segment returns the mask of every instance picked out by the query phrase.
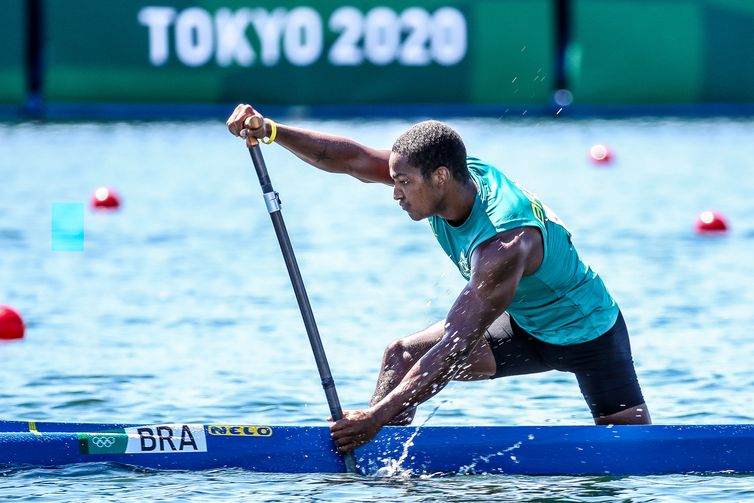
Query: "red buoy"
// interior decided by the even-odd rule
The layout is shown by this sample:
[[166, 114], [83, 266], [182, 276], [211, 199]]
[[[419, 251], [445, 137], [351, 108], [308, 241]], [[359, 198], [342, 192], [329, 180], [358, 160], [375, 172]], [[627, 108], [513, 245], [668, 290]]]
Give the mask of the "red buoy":
[[695, 229], [698, 234], [717, 233], [723, 233], [728, 231], [728, 224], [726, 218], [719, 212], [712, 210], [705, 210], [698, 215], [695, 224]]
[[112, 189], [107, 187], [98, 187], [91, 199], [91, 206], [96, 209], [113, 210], [120, 208], [120, 199], [116, 192]]
[[606, 164], [612, 161], [612, 154], [610, 150], [606, 145], [600, 144], [596, 144], [591, 147], [589, 152], [589, 156], [592, 161], [597, 164]]
[[23, 338], [25, 329], [23, 321], [19, 313], [10, 306], [0, 305], [0, 340], [13, 340]]

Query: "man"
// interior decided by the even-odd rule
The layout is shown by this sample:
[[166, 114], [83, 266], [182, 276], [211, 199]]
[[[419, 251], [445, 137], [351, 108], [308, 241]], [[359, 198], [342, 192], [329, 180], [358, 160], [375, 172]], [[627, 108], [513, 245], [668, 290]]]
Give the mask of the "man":
[[476, 380], [556, 370], [574, 373], [596, 424], [650, 424], [650, 417], [635, 374], [626, 326], [617, 306], [598, 275], [582, 262], [571, 242], [570, 232], [535, 196], [517, 186], [494, 167], [468, 156], [459, 134], [437, 120], [418, 123], [400, 136], [389, 151], [372, 149], [349, 139], [275, 123], [267, 118], [258, 129], [246, 129], [245, 119], [258, 114], [250, 105], [238, 105], [226, 123], [235, 136], [263, 138], [278, 143], [312, 166], [329, 172], [346, 173], [364, 182], [378, 182], [393, 186], [393, 197], [414, 221], [427, 218], [438, 241], [468, 281], [444, 320], [426, 329], [387, 346], [374, 394], [367, 409], [344, 412], [344, 417], [329, 427], [338, 450], [347, 452], [371, 440], [385, 424], [410, 424], [417, 405], [435, 395], [451, 380]]

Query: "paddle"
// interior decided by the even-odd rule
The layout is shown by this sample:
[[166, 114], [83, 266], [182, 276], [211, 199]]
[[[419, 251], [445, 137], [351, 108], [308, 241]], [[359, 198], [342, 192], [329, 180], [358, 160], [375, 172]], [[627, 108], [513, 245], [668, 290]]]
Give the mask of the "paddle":
[[[285, 225], [280, 208], [280, 201], [277, 192], [273, 189], [261, 151], [258, 140], [251, 135], [245, 140], [253, 162], [265, 200], [285, 262], [305, 326], [317, 366], [332, 418], [337, 421], [342, 418], [343, 414], [335, 385], [316, 324], [303, 281]], [[343, 455], [347, 471], [358, 474], [355, 458], [351, 451]], [[245, 120], [244, 125], [247, 129], [257, 129], [262, 126], [262, 119], [258, 116], [251, 116]]]

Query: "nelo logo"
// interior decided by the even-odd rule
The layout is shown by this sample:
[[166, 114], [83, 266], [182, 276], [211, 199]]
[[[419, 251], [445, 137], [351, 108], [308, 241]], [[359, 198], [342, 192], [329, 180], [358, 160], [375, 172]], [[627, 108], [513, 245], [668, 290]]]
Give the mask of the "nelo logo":
[[272, 428], [268, 426], [222, 426], [216, 425], [216, 426], [207, 426], [207, 434], [215, 436], [252, 436], [267, 437], [272, 436]]

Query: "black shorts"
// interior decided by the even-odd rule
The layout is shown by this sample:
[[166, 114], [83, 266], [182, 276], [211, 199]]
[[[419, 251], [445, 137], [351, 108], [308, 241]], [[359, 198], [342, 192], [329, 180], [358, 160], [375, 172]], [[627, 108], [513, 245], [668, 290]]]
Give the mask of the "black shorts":
[[549, 344], [535, 338], [518, 326], [509, 314], [505, 313], [492, 324], [485, 335], [494, 355], [497, 369], [493, 379], [498, 377], [527, 374], [556, 370], [575, 373], [582, 393], [594, 417], [602, 417], [645, 403], [633, 364], [627, 329], [621, 313], [611, 329], [595, 339], [579, 344], [565, 346]]

